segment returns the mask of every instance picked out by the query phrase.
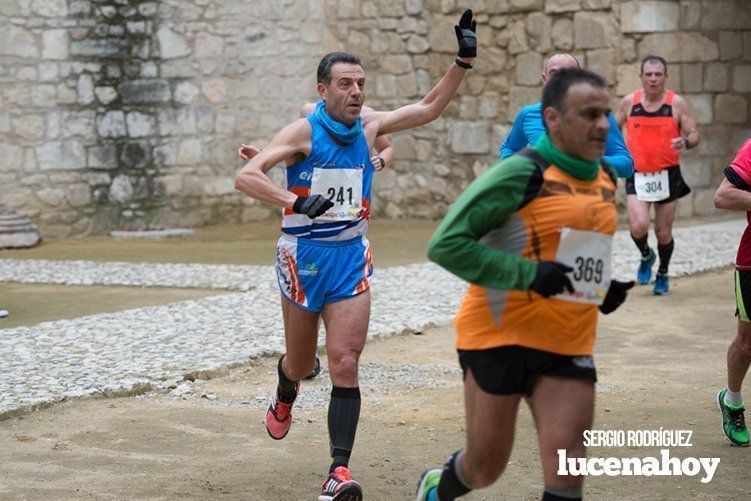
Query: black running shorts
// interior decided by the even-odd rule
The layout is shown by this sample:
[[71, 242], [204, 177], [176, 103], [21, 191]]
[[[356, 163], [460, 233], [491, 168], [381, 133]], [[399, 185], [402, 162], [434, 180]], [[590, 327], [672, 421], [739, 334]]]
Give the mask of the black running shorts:
[[530, 396], [537, 378], [542, 375], [546, 376], [579, 379], [597, 382], [596, 371], [592, 355], [574, 356], [563, 355], [519, 346], [504, 346], [482, 350], [458, 350], [460, 364], [465, 375], [467, 370], [470, 369], [478, 385], [484, 392], [497, 395], [523, 394]]
[[[653, 203], [664, 204], [672, 202], [689, 194], [691, 191], [690, 187], [685, 183], [680, 170], [680, 166], [667, 167], [668, 173], [668, 182], [670, 189], [670, 198]], [[632, 176], [626, 179], [626, 193], [629, 195], [636, 195], [634, 180], [634, 174]]]

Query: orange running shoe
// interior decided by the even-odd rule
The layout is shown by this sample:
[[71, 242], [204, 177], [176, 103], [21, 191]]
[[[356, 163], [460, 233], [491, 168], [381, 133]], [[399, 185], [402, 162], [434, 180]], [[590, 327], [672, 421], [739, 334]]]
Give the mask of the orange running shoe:
[[318, 498], [318, 501], [361, 501], [363, 498], [362, 489], [359, 483], [351, 479], [351, 475], [349, 469], [344, 466], [339, 466], [333, 472], [329, 474], [323, 484], [321, 493]]
[[288, 434], [292, 421], [292, 416], [291, 411], [294, 401], [299, 393], [301, 385], [298, 381], [295, 393], [295, 397], [291, 403], [285, 403], [280, 401], [277, 393], [268, 407], [265, 417], [265, 423], [266, 429], [270, 437], [276, 440], [281, 440]]

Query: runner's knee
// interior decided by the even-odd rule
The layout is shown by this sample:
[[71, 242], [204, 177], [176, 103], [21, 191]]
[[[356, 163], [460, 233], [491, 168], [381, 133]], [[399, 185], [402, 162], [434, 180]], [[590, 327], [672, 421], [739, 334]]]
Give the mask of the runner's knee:
[[360, 353], [356, 351], [348, 350], [349, 351], [335, 352], [328, 352], [329, 370], [332, 378], [349, 378], [357, 374], [357, 369], [359, 361]]
[[299, 381], [305, 378], [311, 374], [315, 365], [315, 357], [309, 360], [308, 359], [302, 360], [303, 359], [293, 360], [287, 357], [285, 358], [284, 369], [285, 375], [292, 381]]
[[742, 357], [747, 360], [751, 360], [751, 335], [743, 335], [739, 333], [736, 338], [733, 344], [736, 351]]

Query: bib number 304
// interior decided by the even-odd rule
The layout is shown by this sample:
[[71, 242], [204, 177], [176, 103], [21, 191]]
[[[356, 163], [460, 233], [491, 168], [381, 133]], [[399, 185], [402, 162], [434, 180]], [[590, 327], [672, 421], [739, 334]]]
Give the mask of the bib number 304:
[[604, 299], [611, 282], [611, 267], [612, 235], [597, 232], [563, 228], [561, 234], [556, 260], [573, 268], [573, 270], [569, 275], [574, 289], [574, 293], [565, 292], [554, 297], [565, 300], [600, 305]]
[[668, 169], [665, 169], [654, 173], [644, 173], [636, 172], [634, 175], [634, 185], [638, 200], [648, 202], [656, 202], [664, 200], [670, 197]]

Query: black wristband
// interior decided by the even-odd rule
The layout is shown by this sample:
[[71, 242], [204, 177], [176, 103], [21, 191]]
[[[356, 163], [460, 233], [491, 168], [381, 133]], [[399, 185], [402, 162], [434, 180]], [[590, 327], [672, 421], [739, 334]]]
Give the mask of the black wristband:
[[473, 67], [472, 65], [464, 62], [457, 58], [456, 60], [455, 58], [455, 64], [461, 68], [466, 69], [472, 69]]
[[378, 156], [377, 158], [378, 158], [381, 164], [381, 168], [385, 167], [386, 166], [386, 162], [385, 161], [382, 157]]
[[684, 142], [685, 146], [687, 150], [691, 148], [691, 146], [688, 137], [684, 136], [682, 138]]

